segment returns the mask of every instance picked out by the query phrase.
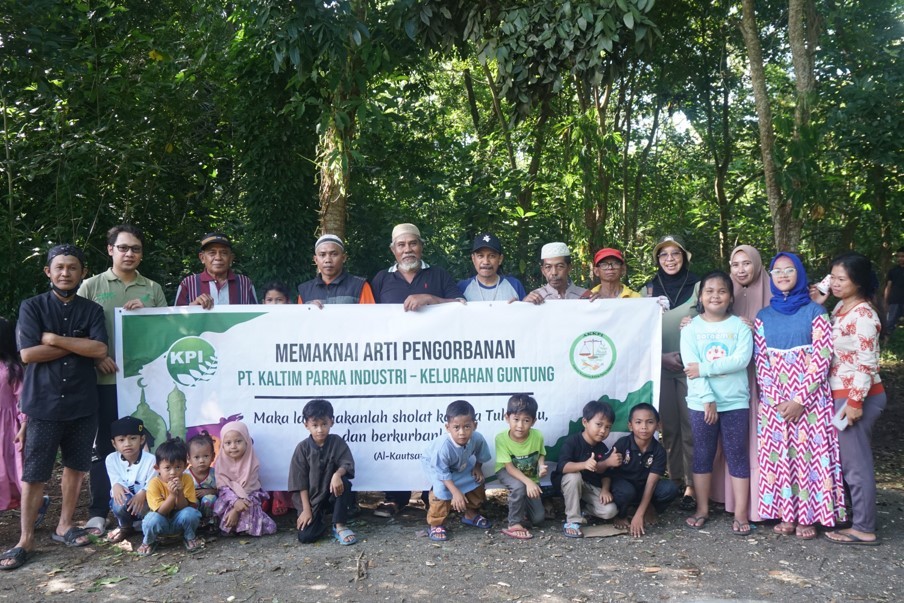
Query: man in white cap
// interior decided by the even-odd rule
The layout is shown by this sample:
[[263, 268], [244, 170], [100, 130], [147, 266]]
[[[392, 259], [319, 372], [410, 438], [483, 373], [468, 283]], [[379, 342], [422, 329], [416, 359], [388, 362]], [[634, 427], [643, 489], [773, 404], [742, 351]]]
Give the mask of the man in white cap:
[[389, 268], [379, 272], [372, 281], [373, 294], [376, 303], [403, 303], [405, 311], [412, 311], [428, 305], [458, 301], [464, 302], [456, 283], [444, 268], [432, 267], [422, 260], [423, 244], [419, 229], [414, 225], [407, 222], [394, 226], [390, 248], [396, 260], [395, 264]]
[[204, 271], [184, 278], [178, 288], [174, 306], [199, 305], [208, 311], [216, 305], [239, 304], [258, 304], [251, 278], [232, 272], [232, 265], [235, 258], [231, 242], [224, 233], [208, 233], [201, 240], [199, 258], [204, 266]]
[[560, 300], [571, 299], [584, 299], [589, 297], [589, 291], [574, 284], [569, 277], [571, 266], [570, 250], [564, 242], [552, 242], [544, 245], [541, 250], [541, 271], [547, 281], [547, 285], [534, 290], [525, 297], [524, 301], [539, 305], [548, 299]]
[[322, 308], [324, 304], [373, 304], [375, 300], [370, 286], [364, 278], [349, 274], [344, 267], [347, 257], [342, 239], [335, 234], [323, 234], [314, 244], [314, 261], [318, 270], [317, 277], [298, 285], [298, 303], [311, 303]]
[[499, 271], [504, 258], [500, 240], [492, 233], [486, 232], [477, 235], [473, 240], [471, 257], [476, 273], [474, 277], [459, 281], [458, 286], [464, 298], [468, 301], [517, 301], [523, 299], [527, 293], [519, 280], [509, 275], [504, 275]]

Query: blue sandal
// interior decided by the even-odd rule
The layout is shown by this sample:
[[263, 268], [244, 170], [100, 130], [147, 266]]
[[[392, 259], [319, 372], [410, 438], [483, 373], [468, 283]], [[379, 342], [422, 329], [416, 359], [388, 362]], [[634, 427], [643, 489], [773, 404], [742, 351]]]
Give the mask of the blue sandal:
[[492, 528], [492, 523], [485, 517], [479, 514], [472, 519], [470, 519], [465, 516], [461, 517], [461, 523], [467, 526], [475, 527], [484, 530]]
[[573, 538], [583, 538], [584, 535], [581, 529], [581, 525], [577, 523], [573, 522], [567, 522], [563, 524], [563, 533], [566, 537]]
[[334, 537], [338, 543], [344, 546], [352, 545], [357, 543], [357, 538], [354, 532], [348, 528], [342, 528], [340, 531], [333, 527], [332, 532]]
[[447, 532], [443, 526], [430, 526], [428, 532], [428, 536], [431, 541], [438, 542], [444, 542], [448, 540]]

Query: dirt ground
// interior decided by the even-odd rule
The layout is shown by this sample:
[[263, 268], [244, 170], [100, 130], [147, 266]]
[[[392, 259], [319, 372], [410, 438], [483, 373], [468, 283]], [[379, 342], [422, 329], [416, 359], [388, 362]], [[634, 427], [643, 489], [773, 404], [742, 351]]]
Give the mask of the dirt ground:
[[[731, 516], [716, 512], [706, 528], [697, 532], [684, 527], [685, 512], [671, 508], [643, 538], [624, 537], [567, 539], [561, 533], [561, 502], [557, 507], [557, 520], [546, 522], [531, 541], [515, 541], [501, 534], [496, 527], [486, 531], [465, 527], [452, 519], [449, 542], [436, 545], [423, 536], [424, 508], [410, 507], [394, 519], [377, 518], [368, 509], [378, 501], [375, 495], [361, 495], [362, 514], [350, 523], [361, 541], [346, 548], [326, 539], [304, 547], [295, 540], [294, 518], [278, 517], [279, 533], [263, 538], [211, 538], [203, 552], [190, 556], [178, 543], [160, 547], [155, 555], [143, 559], [131, 553], [129, 544], [114, 546], [101, 543], [70, 550], [49, 540], [59, 510], [58, 497], [38, 535], [38, 553], [21, 569], [0, 574], [0, 600], [165, 601], [243, 602], [248, 601], [413, 601], [486, 600], [572, 602], [605, 601], [901, 601], [904, 576], [904, 443], [899, 433], [904, 421], [904, 363], [883, 369], [883, 379], [889, 392], [889, 405], [873, 435], [879, 486], [879, 547], [843, 547], [821, 538], [807, 542], [774, 534], [769, 525], [762, 525], [747, 538], [731, 534]], [[18, 511], [0, 512], [0, 545], [5, 550], [18, 539]], [[492, 496], [485, 513], [499, 527], [507, 517], [503, 497]], [[84, 495], [76, 519], [85, 519], [87, 502]], [[59, 497], [58, 485], [52, 486], [48, 494]]]

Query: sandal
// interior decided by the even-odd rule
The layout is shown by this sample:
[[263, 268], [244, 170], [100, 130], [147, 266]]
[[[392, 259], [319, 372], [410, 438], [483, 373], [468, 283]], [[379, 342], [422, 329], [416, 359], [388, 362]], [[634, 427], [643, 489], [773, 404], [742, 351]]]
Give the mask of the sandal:
[[880, 544], [877, 538], [870, 540], [865, 540], [849, 532], [833, 531], [824, 533], [825, 538], [830, 541], [837, 544], [846, 545], [877, 546]]
[[156, 550], [158, 545], [155, 541], [154, 543], [142, 543], [135, 551], [136, 554], [142, 557], [146, 557], [152, 555]]
[[443, 526], [430, 526], [428, 530], [428, 536], [431, 541], [438, 542], [444, 542], [448, 540], [447, 532]]
[[136, 530], [131, 526], [120, 526], [111, 531], [106, 537], [106, 541], [113, 544], [121, 542], [134, 534]]
[[816, 538], [818, 534], [815, 526], [811, 525], [797, 525], [795, 532], [796, 537], [801, 540], [812, 540]]
[[501, 533], [511, 538], [519, 540], [528, 540], [533, 538], [533, 536], [529, 531], [522, 527], [511, 527], [501, 530]]
[[71, 527], [64, 535], [60, 535], [53, 531], [50, 538], [55, 542], [64, 544], [68, 547], [80, 547], [85, 546], [91, 543], [85, 530], [75, 527]]
[[11, 560], [14, 562], [7, 565], [0, 565], [0, 570], [12, 570], [17, 569], [23, 566], [34, 552], [32, 551], [27, 551], [22, 547], [17, 546], [6, 551], [0, 555], [0, 560]]
[[706, 524], [709, 518], [708, 516], [692, 516], [687, 518], [685, 522], [688, 527], [695, 530], [699, 530], [703, 528]]
[[747, 522], [741, 522], [737, 520], [733, 520], [732, 525], [732, 534], [739, 536], [749, 536], [755, 529], [757, 527]]
[[790, 535], [795, 533], [795, 524], [788, 522], [781, 522], [773, 526], [774, 533], [782, 535]]
[[83, 527], [84, 530], [89, 534], [96, 537], [101, 537], [105, 534], [107, 522], [105, 517], [94, 516], [87, 521]]
[[350, 529], [346, 527], [338, 530], [333, 526], [332, 532], [334, 537], [338, 543], [344, 546], [352, 545], [357, 543], [357, 538], [354, 532]]
[[566, 537], [573, 538], [583, 538], [584, 535], [581, 529], [581, 525], [577, 523], [573, 522], [566, 522], [563, 526], [563, 533]]
[[478, 514], [473, 518], [469, 518], [465, 516], [461, 518], [461, 523], [467, 526], [475, 527], [481, 529], [490, 529], [492, 526], [491, 522], [485, 517], [479, 514]]
[[191, 540], [185, 539], [183, 541], [185, 549], [190, 553], [194, 553], [204, 548], [205, 544], [204, 540], [199, 538], [195, 538]]

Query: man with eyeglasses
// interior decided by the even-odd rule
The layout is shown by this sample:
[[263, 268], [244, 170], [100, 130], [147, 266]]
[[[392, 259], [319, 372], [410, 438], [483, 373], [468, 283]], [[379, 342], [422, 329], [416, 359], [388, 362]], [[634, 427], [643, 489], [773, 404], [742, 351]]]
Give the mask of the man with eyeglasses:
[[209, 233], [202, 238], [199, 258], [205, 268], [203, 272], [191, 275], [183, 279], [179, 286], [174, 306], [199, 305], [207, 311], [217, 305], [258, 304], [252, 281], [249, 277], [234, 273], [231, 268], [235, 257], [230, 239], [223, 233]]
[[547, 281], [546, 285], [534, 290], [525, 297], [523, 301], [538, 305], [543, 303], [547, 300], [583, 299], [591, 296], [589, 291], [574, 284], [569, 277], [572, 264], [570, 254], [570, 250], [566, 244], [562, 242], [546, 243], [541, 249], [541, 272]]
[[106, 329], [109, 337], [106, 357], [96, 360], [98, 403], [98, 428], [92, 455], [92, 464], [90, 472], [90, 494], [89, 519], [84, 528], [90, 533], [100, 537], [105, 531], [110, 499], [110, 484], [105, 465], [105, 457], [113, 451], [110, 433], [110, 424], [119, 418], [116, 389], [116, 374], [119, 369], [115, 362], [115, 347], [114, 324], [115, 309], [135, 310], [146, 307], [163, 307], [167, 305], [162, 286], [139, 273], [138, 268], [143, 258], [144, 238], [140, 229], [128, 224], [121, 224], [110, 229], [107, 233], [107, 253], [112, 257], [112, 267], [106, 271], [86, 279], [78, 289], [78, 294], [103, 306]]
[[594, 256], [593, 274], [600, 280], [600, 284], [591, 289], [591, 293], [595, 299], [637, 298], [642, 297], [639, 293], [622, 284], [621, 279], [626, 275], [626, 268], [623, 256], [619, 250], [612, 248], [606, 248], [598, 250]]

